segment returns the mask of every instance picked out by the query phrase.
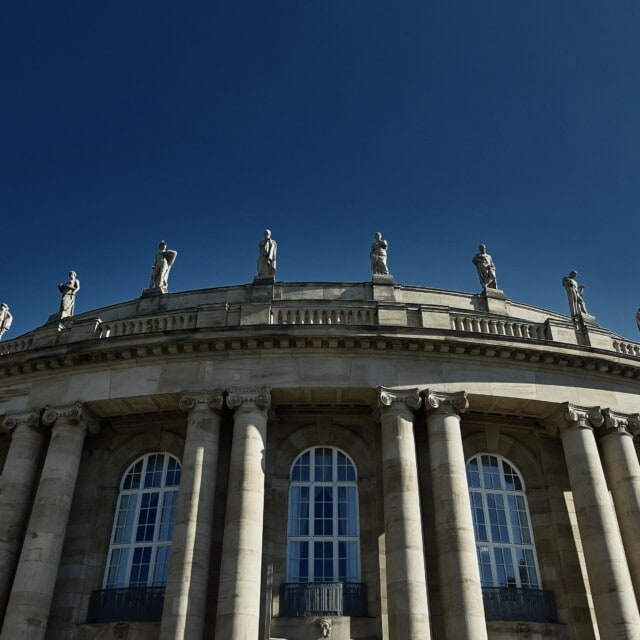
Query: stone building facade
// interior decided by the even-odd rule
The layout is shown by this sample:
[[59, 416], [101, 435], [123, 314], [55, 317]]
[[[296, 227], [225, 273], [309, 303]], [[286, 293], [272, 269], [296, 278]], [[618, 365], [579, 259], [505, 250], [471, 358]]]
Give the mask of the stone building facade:
[[478, 295], [382, 283], [255, 283], [248, 285], [145, 297], [47, 324], [0, 347], [0, 640], [126, 638], [132, 639], [301, 640], [373, 640], [640, 639], [640, 470], [634, 438], [640, 431], [640, 346], [596, 326], [485, 293]]

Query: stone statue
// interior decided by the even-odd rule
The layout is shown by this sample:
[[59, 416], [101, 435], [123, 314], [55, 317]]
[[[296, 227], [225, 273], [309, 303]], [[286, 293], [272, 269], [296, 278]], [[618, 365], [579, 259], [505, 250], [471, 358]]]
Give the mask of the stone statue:
[[276, 269], [276, 261], [277, 245], [276, 241], [271, 238], [271, 231], [267, 228], [264, 233], [264, 239], [258, 243], [259, 251], [257, 266], [257, 274], [259, 278], [274, 278]]
[[321, 618], [316, 621], [316, 625], [320, 633], [322, 638], [329, 638], [331, 634], [332, 624], [332, 620], [328, 618]]
[[10, 329], [12, 322], [13, 317], [9, 310], [9, 306], [5, 303], [0, 303], [0, 340], [4, 333]]
[[570, 272], [570, 274], [562, 279], [562, 283], [567, 292], [570, 310], [572, 317], [588, 315], [583, 296], [584, 286], [577, 283], [575, 279], [578, 274], [575, 270]]
[[173, 250], [168, 250], [166, 242], [163, 239], [159, 244], [159, 249], [155, 256], [154, 265], [153, 263], [148, 289], [160, 289], [162, 293], [168, 293], [168, 278], [170, 270], [177, 256], [177, 251]]
[[69, 282], [59, 284], [58, 289], [62, 295], [59, 309], [60, 319], [62, 319], [73, 316], [74, 313], [75, 297], [80, 288], [80, 283], [76, 276], [76, 271], [69, 271]]
[[639, 331], [640, 329], [640, 307], [636, 315], [636, 319], [638, 326]]
[[494, 263], [490, 255], [486, 251], [486, 245], [482, 244], [479, 247], [479, 252], [473, 257], [472, 262], [476, 267], [479, 279], [483, 290], [490, 289], [498, 289], [496, 275], [496, 271]]
[[387, 253], [388, 245], [387, 241], [383, 240], [380, 232], [376, 232], [374, 243], [372, 244], [370, 252], [371, 268], [373, 275], [389, 275], [389, 272], [387, 264]]

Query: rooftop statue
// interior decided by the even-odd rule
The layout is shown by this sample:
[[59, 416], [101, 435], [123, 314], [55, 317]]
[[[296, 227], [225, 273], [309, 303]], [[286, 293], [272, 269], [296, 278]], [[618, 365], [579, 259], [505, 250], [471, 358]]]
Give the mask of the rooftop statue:
[[376, 232], [374, 242], [371, 247], [370, 255], [372, 275], [389, 275], [389, 272], [387, 264], [387, 254], [388, 244], [386, 240], [383, 240], [380, 232]]
[[13, 317], [9, 310], [9, 306], [5, 303], [0, 303], [0, 340], [4, 333], [10, 329], [12, 322]]
[[496, 275], [496, 270], [495, 265], [490, 255], [486, 251], [486, 245], [482, 244], [479, 247], [479, 252], [473, 257], [472, 262], [476, 267], [479, 279], [483, 290], [490, 289], [498, 289]]
[[258, 243], [259, 251], [257, 266], [257, 276], [260, 278], [274, 278], [276, 269], [276, 261], [277, 245], [276, 241], [271, 238], [271, 231], [267, 228], [264, 233], [264, 239]]
[[168, 278], [170, 270], [177, 256], [177, 251], [173, 250], [168, 250], [166, 242], [163, 239], [159, 244], [159, 249], [155, 256], [154, 265], [153, 263], [148, 289], [160, 289], [162, 293], [168, 293]]
[[638, 325], [639, 331], [640, 329], [640, 307], [636, 315], [636, 320]]
[[80, 283], [76, 276], [76, 271], [69, 271], [69, 282], [59, 284], [58, 288], [61, 294], [62, 294], [59, 309], [60, 319], [62, 319], [73, 316], [74, 313], [75, 297], [80, 288]]
[[583, 285], [579, 285], [575, 279], [578, 274], [574, 269], [570, 274], [562, 279], [562, 283], [567, 292], [570, 310], [572, 317], [580, 317], [588, 314], [583, 296], [583, 292], [585, 288]]

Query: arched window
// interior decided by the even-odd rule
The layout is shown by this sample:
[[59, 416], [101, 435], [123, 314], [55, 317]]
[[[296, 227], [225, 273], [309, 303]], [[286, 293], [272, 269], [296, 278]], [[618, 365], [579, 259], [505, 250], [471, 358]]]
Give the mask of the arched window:
[[176, 458], [166, 453], [147, 454], [133, 463], [125, 473], [121, 482], [103, 585], [104, 589], [128, 587], [141, 587], [164, 586], [166, 582], [181, 471], [181, 465]]
[[466, 466], [482, 587], [510, 587], [540, 589], [541, 585], [524, 484], [521, 476], [515, 467], [501, 456], [481, 454], [471, 457]]
[[325, 583], [330, 582], [353, 583], [360, 581], [359, 525], [357, 479], [356, 467], [347, 455], [337, 449], [328, 447], [315, 447], [304, 452], [293, 462], [290, 475], [287, 562], [287, 583]]

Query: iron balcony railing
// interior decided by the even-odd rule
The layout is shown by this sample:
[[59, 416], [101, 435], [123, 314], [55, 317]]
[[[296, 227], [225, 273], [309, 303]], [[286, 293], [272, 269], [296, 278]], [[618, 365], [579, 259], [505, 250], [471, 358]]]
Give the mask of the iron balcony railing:
[[543, 622], [555, 623], [558, 621], [555, 599], [552, 592], [543, 590], [506, 587], [482, 587], [485, 614], [486, 620], [503, 621]]
[[157, 621], [161, 620], [165, 591], [165, 587], [138, 587], [134, 588], [121, 588], [93, 591], [90, 598], [87, 623], [121, 622], [132, 621]]
[[281, 596], [280, 615], [290, 617], [321, 615], [363, 617], [368, 615], [367, 602], [367, 588], [365, 583], [351, 583], [333, 582], [331, 583], [283, 583], [280, 590]]

